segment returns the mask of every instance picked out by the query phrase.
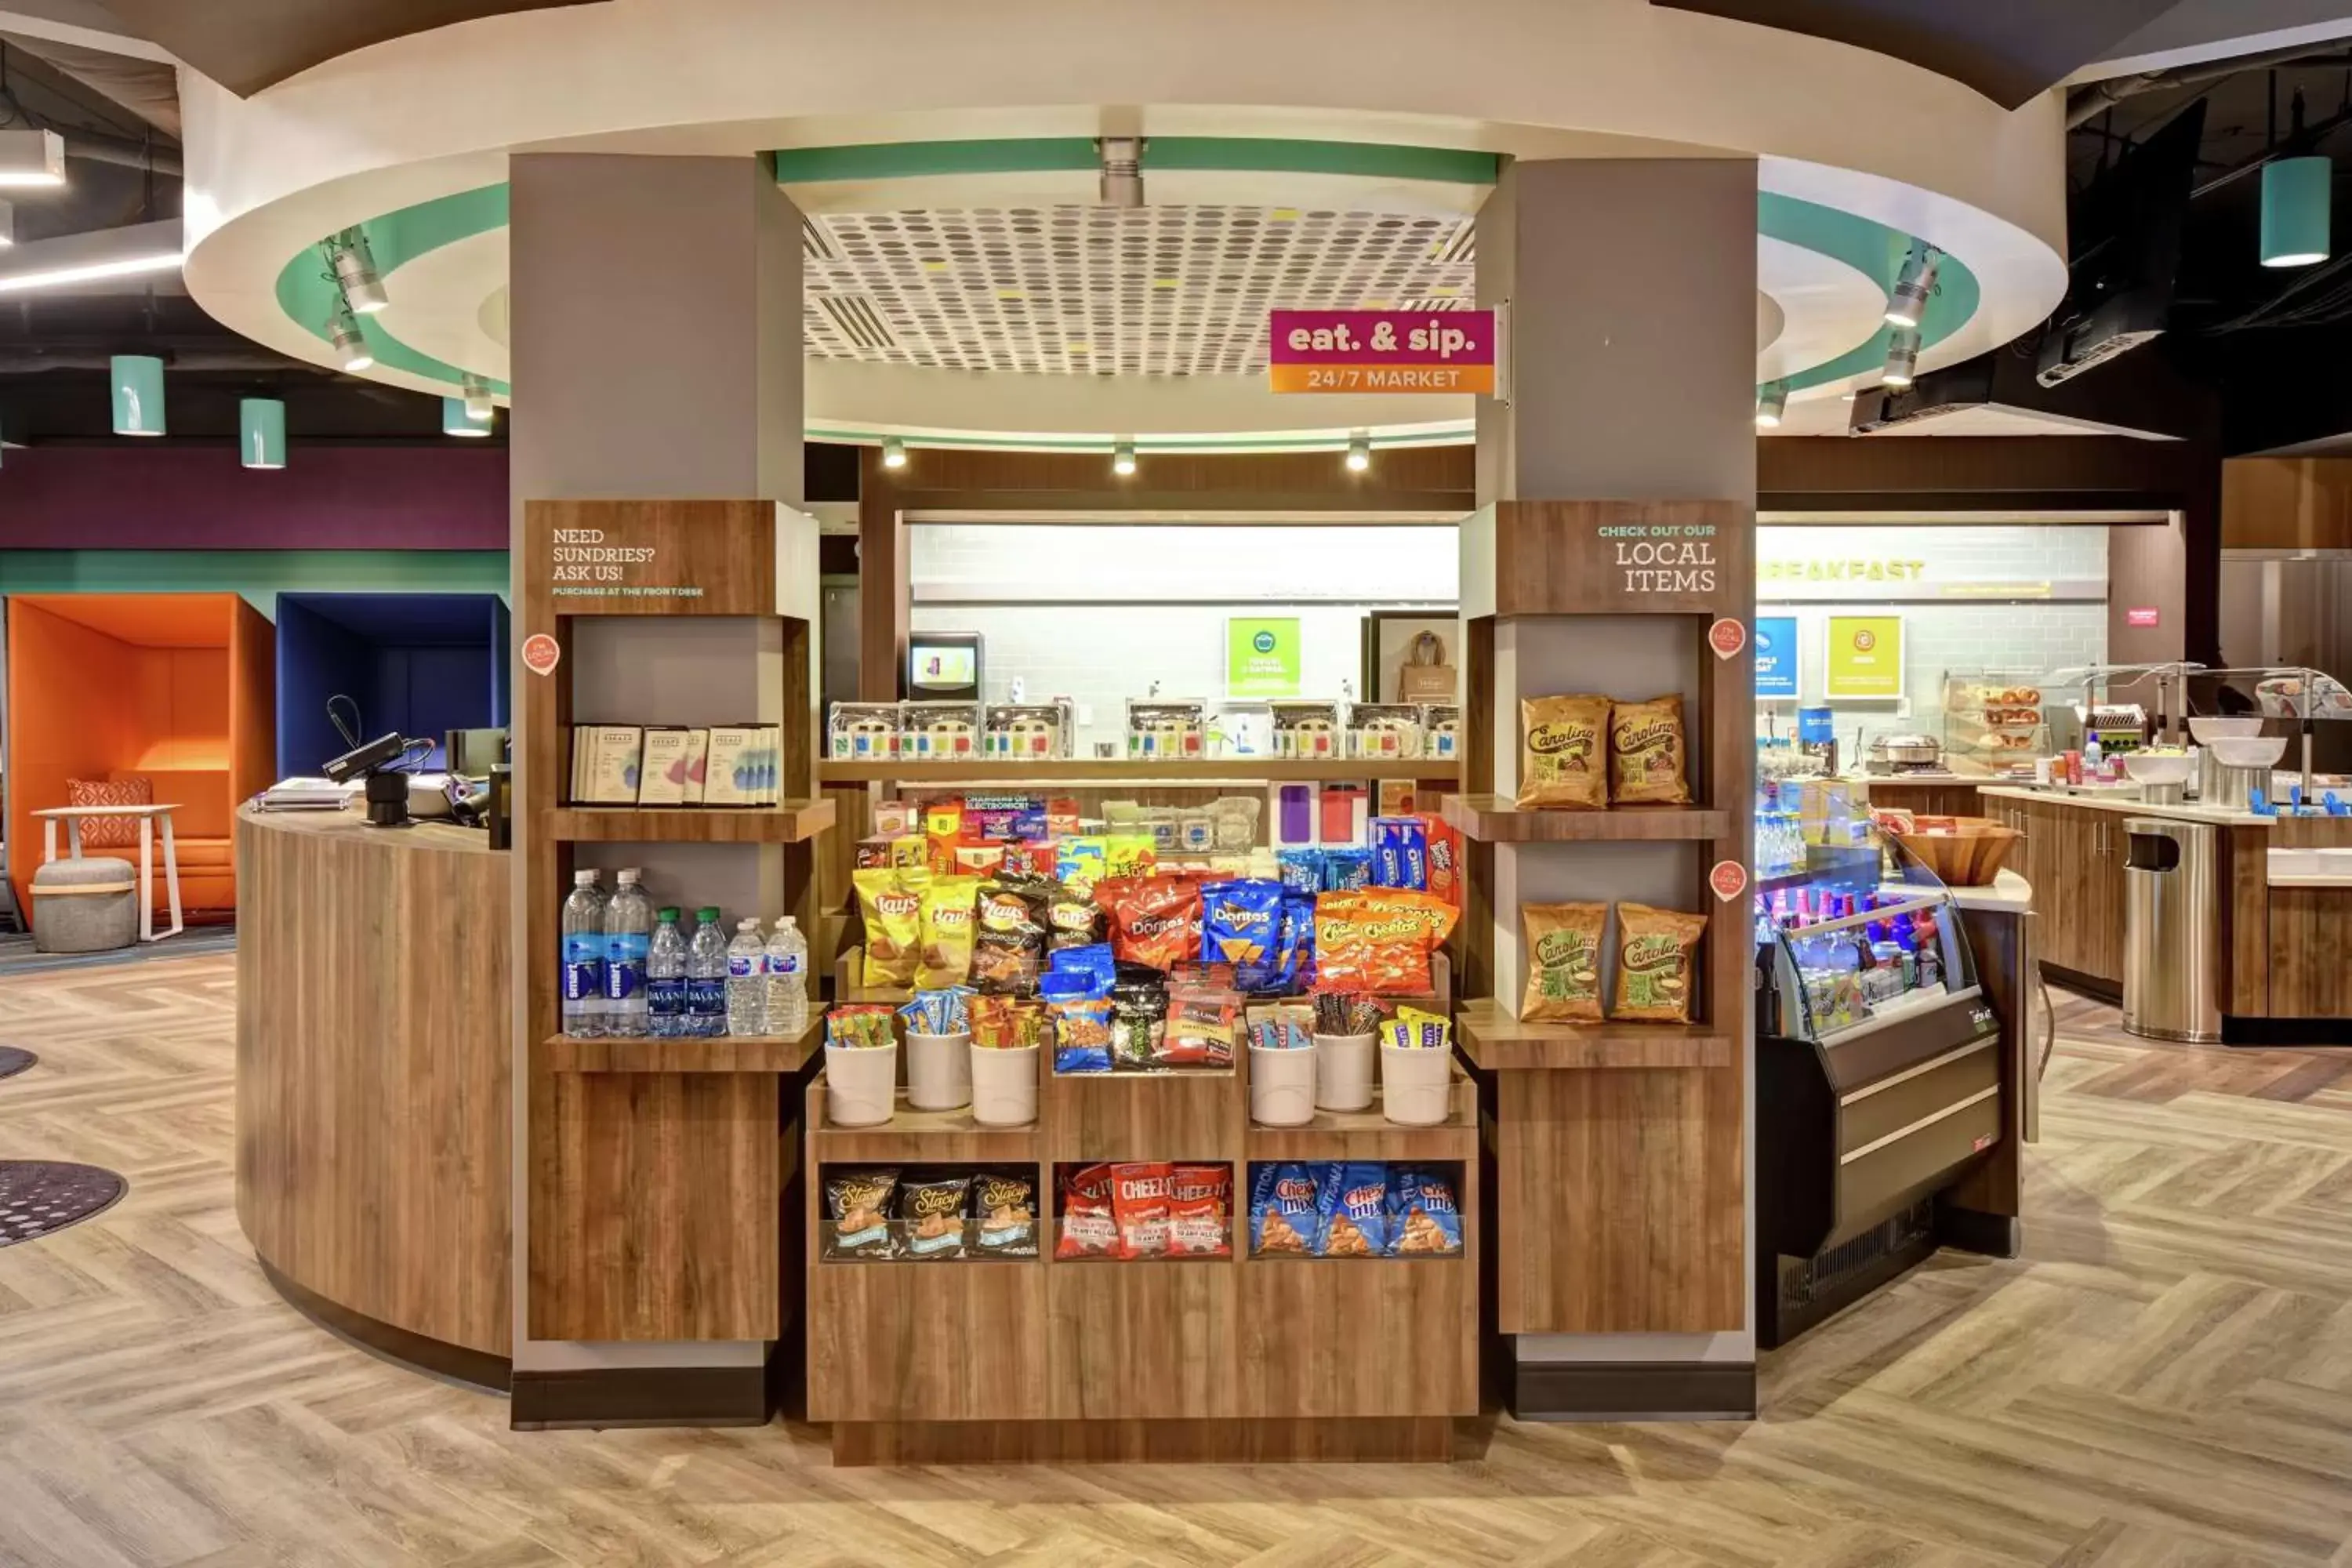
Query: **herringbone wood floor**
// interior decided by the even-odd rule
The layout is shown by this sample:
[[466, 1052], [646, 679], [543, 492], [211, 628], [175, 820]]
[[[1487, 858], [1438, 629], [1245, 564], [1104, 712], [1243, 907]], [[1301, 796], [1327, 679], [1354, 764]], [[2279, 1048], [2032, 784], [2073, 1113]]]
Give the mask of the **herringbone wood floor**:
[[431, 1563], [499, 1568], [570, 1564], [1286, 1564], [1532, 1563], [1668, 1568], [1956, 1568], [1969, 1563], [2352, 1565], [2352, 1058], [2153, 1048], [2120, 1037], [2105, 1009], [2068, 1005], [2032, 1178], [2027, 1258], [2014, 1264], [1948, 1257], [1767, 1362], [1764, 1419], [1752, 1425], [1497, 1427], [1483, 1460], [1445, 1468], [1077, 1468], [835, 1471], [809, 1430], [514, 1435], [502, 1402], [391, 1368], [311, 1325], [272, 1295], [240, 1237], [230, 1196], [232, 962], [205, 958], [0, 982], [0, 1036], [38, 1047], [41, 1068], [0, 1086], [0, 1153], [93, 1160], [130, 1174], [131, 1195], [105, 1216], [46, 1241], [0, 1250], [0, 1564], [16, 1565]]

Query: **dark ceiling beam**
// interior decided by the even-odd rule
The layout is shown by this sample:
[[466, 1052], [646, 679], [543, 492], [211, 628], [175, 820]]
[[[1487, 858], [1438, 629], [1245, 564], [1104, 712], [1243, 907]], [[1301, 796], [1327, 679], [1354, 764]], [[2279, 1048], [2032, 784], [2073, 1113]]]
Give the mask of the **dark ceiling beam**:
[[378, 43], [467, 21], [516, 13], [606, 2], [603, 0], [109, 0], [109, 7], [130, 29], [161, 46], [194, 69], [240, 96], [247, 96], [311, 67]]

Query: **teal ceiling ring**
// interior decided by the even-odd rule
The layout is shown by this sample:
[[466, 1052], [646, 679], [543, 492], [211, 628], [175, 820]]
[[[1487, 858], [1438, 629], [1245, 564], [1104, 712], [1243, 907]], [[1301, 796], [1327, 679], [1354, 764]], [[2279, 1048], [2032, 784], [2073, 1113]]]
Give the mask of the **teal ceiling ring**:
[[[1500, 155], [1458, 149], [1274, 138], [1150, 136], [1144, 171], [1271, 172], [1492, 185], [1499, 174]], [[1019, 173], [1094, 172], [1099, 164], [1092, 138], [1066, 137], [885, 142], [775, 151], [770, 154], [779, 184], [791, 184]]]
[[[400, 267], [436, 249], [509, 225], [509, 186], [501, 183], [423, 202], [371, 218], [361, 226], [388, 289]], [[278, 305], [290, 321], [323, 342], [330, 340], [329, 321], [340, 293], [320, 248], [315, 245], [297, 253], [281, 269], [275, 287]], [[411, 347], [386, 331], [378, 316], [361, 321], [377, 364], [458, 386], [467, 371]], [[493, 393], [511, 395], [507, 383], [492, 381]]]
[[[1890, 226], [1843, 210], [1769, 192], [1759, 192], [1759, 234], [1845, 263], [1890, 291], [1915, 237]], [[1975, 316], [1980, 301], [1979, 281], [1960, 258], [1945, 253], [1938, 268], [1937, 287], [1927, 304], [1919, 330], [1923, 350], [1952, 335]], [[1882, 321], [1863, 341], [1832, 360], [1779, 377], [1791, 392], [1840, 381], [1877, 368], [1884, 361], [1894, 329]]]

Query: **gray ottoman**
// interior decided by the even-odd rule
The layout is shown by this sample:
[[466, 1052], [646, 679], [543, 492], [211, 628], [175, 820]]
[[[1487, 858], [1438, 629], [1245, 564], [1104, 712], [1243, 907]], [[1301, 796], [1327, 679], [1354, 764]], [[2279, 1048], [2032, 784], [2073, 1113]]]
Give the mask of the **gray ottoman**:
[[77, 953], [120, 950], [133, 945], [138, 927], [137, 885], [134, 868], [129, 861], [110, 857], [54, 860], [37, 868], [31, 888], [36, 952], [43, 953]]

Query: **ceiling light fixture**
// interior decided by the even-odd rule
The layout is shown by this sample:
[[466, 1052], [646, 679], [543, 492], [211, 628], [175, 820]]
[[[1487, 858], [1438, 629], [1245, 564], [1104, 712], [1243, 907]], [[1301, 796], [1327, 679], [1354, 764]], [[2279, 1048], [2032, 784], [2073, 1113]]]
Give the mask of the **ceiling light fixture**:
[[1779, 428], [1783, 420], [1789, 390], [1786, 382], [1776, 380], [1759, 386], [1755, 414], [1755, 426], [1760, 429]]
[[324, 242], [332, 277], [347, 307], [356, 314], [366, 315], [383, 311], [390, 302], [377, 270], [363, 229], [354, 227], [341, 231]]
[[1369, 432], [1359, 432], [1350, 435], [1345, 463], [1348, 469], [1358, 473], [1370, 469], [1371, 445]]
[[483, 438], [493, 435], [492, 424], [474, 418], [465, 398], [443, 396], [443, 432], [446, 436], [473, 438]]
[[886, 468], [898, 469], [907, 467], [908, 458], [905, 445], [901, 438], [893, 437], [885, 438], [882, 444], [882, 464]]
[[2263, 266], [2275, 268], [2310, 266], [2326, 260], [2331, 253], [2332, 161], [2323, 154], [2274, 160], [2263, 167], [2260, 208], [2260, 258]]
[[496, 405], [488, 377], [468, 371], [461, 375], [462, 400], [468, 418], [478, 424], [488, 426], [494, 421]]
[[1914, 242], [1900, 269], [1885, 314], [1885, 321], [1898, 328], [1917, 329], [1923, 322], [1928, 299], [1934, 291], [1942, 252], [1923, 241]]
[[1116, 208], [1139, 208], [1146, 204], [1140, 164], [1148, 142], [1138, 137], [1103, 137], [1097, 140], [1100, 174], [1098, 191], [1100, 205]]
[[184, 258], [177, 249], [168, 252], [10, 274], [0, 274], [0, 295], [173, 269], [181, 266]]
[[348, 373], [358, 374], [372, 368], [376, 363], [362, 329], [347, 303], [339, 300], [327, 323], [331, 344], [341, 368]]
[[1906, 388], [1913, 384], [1921, 344], [1919, 333], [1914, 329], [1896, 329], [1890, 333], [1886, 355], [1881, 375], [1881, 384], [1888, 387]]
[[66, 185], [64, 142], [57, 132], [44, 130], [0, 130], [0, 188], [58, 188]]
[[110, 360], [113, 431], [117, 436], [161, 437], [166, 434], [163, 361], [159, 357], [142, 355], [116, 355]]
[[282, 470], [287, 465], [285, 404], [276, 399], [245, 398], [239, 404], [240, 445], [241, 465], [248, 469]]
[[1112, 468], [1115, 474], [1121, 477], [1131, 476], [1136, 473], [1138, 465], [1135, 447], [1133, 441], [1119, 441], [1115, 444]]

